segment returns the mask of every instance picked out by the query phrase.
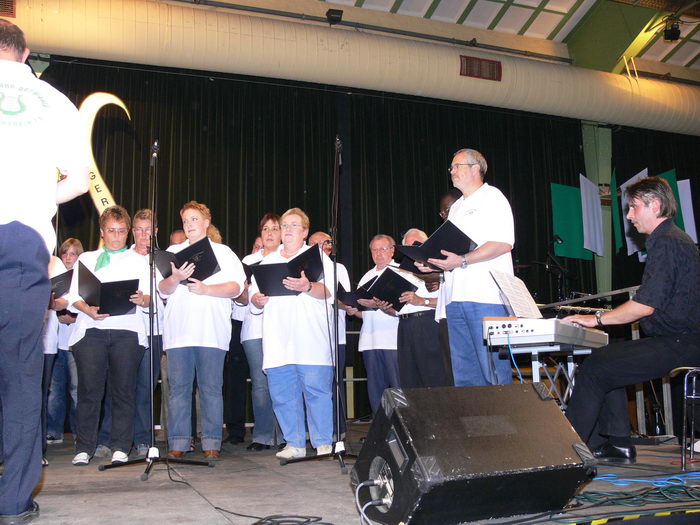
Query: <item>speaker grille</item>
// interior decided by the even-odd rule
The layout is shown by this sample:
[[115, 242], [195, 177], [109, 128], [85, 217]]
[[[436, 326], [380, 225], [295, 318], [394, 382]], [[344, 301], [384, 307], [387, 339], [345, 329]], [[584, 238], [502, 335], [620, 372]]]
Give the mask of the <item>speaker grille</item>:
[[493, 60], [461, 55], [460, 58], [461, 63], [460, 70], [460, 75], [464, 76], [501, 82], [502, 70], [501, 62]]
[[16, 0], [0, 0], [0, 16], [7, 17], [16, 17]]

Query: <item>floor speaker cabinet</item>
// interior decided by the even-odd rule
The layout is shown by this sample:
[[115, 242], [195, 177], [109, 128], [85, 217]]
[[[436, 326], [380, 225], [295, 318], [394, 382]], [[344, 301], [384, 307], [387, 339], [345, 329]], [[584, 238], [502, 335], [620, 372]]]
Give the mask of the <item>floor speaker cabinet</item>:
[[353, 488], [368, 480], [381, 480], [380, 485], [360, 488], [359, 495], [361, 507], [372, 500], [383, 500], [383, 504], [367, 507], [366, 514], [372, 520], [383, 524], [430, 525], [446, 525], [485, 519], [560, 510], [571, 500], [580, 486], [595, 474], [595, 459], [541, 383], [497, 386], [408, 389], [386, 389], [382, 399], [382, 408], [378, 410], [351, 474]]

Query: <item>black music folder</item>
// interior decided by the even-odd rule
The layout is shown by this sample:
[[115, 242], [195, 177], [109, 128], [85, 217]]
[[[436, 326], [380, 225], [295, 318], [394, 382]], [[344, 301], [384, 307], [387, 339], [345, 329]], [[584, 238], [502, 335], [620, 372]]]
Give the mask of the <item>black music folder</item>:
[[356, 308], [360, 311], [377, 310], [373, 308], [367, 308], [358, 303], [358, 299], [373, 299], [373, 295], [367, 289], [376, 281], [377, 277], [374, 277], [366, 283], [359, 287], [354, 291], [349, 292], [339, 289], [338, 292], [338, 299], [346, 305]]
[[73, 269], [51, 278], [51, 290], [55, 298], [59, 298], [66, 294], [69, 291], [73, 273]]
[[[162, 276], [167, 279], [172, 273], [170, 262], [179, 268], [186, 262], [194, 264], [195, 268], [191, 278], [201, 281], [220, 271], [220, 267], [210, 243], [208, 237], [205, 237], [187, 247], [176, 254], [163, 250], [155, 250], [154, 255], [155, 263]], [[184, 280], [179, 283], [184, 285], [188, 284], [188, 280]]]
[[419, 288], [391, 269], [387, 268], [368, 289], [369, 293], [381, 300], [391, 303], [393, 307], [397, 312], [401, 310], [405, 303], [402, 303], [398, 300], [402, 293], [409, 291], [414, 292]]
[[256, 266], [260, 264], [260, 260], [258, 262], [250, 264], [250, 265], [246, 263], [242, 263], [242, 264], [247, 282], [250, 283], [253, 274], [252, 267]]
[[323, 267], [320, 250], [312, 247], [289, 261], [285, 263], [259, 264], [250, 267], [255, 278], [260, 292], [267, 296], [275, 296], [298, 295], [302, 292], [286, 289], [281, 281], [288, 277], [300, 278], [302, 270], [310, 282], [317, 282], [323, 275]]
[[89, 306], [98, 306], [100, 314], [108, 314], [112, 316], [130, 314], [135, 311], [136, 305], [129, 300], [130, 296], [136, 293], [139, 283], [139, 279], [134, 279], [102, 283], [81, 261], [79, 264], [78, 276], [79, 294]]
[[[404, 270], [417, 275], [426, 275], [418, 269], [415, 264], [413, 260], [408, 256], [404, 256], [401, 261], [399, 265], [399, 269]], [[410, 246], [422, 246], [422, 242], [416, 241]]]
[[440, 269], [432, 265], [427, 263], [427, 259], [431, 258], [442, 259], [447, 258], [441, 254], [441, 250], [449, 251], [461, 255], [468, 253], [474, 250], [477, 245], [455, 225], [451, 221], [447, 220], [420, 246], [407, 246], [397, 245], [396, 248], [403, 254], [414, 260], [427, 265], [434, 269]]

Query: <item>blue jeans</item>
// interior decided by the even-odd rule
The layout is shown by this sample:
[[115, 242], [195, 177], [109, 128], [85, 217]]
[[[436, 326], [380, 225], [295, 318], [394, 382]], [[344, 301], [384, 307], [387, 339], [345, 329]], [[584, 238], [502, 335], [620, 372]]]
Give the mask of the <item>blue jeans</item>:
[[483, 336], [483, 317], [490, 316], [507, 316], [507, 310], [503, 305], [471, 302], [452, 302], [446, 307], [452, 365], [455, 386], [479, 386], [512, 383], [512, 372], [510, 359], [499, 359], [498, 352], [490, 352], [484, 343]]
[[71, 431], [75, 433], [75, 409], [77, 405], [77, 371], [74, 358], [71, 351], [59, 349], [55, 362], [49, 390], [47, 409], [47, 434], [56, 437], [63, 437], [65, 426], [67, 395], [67, 386], [70, 393], [71, 403], [69, 421]]
[[152, 352], [150, 348], [146, 349], [138, 370], [135, 399], [134, 426], [134, 436], [133, 440], [135, 445], [146, 444], [151, 444], [151, 431], [153, 420], [152, 421], [150, 387], [150, 369], [149, 360], [152, 356], [153, 368], [153, 388], [155, 389], [160, 373], [160, 363], [162, 344], [162, 335], [153, 336], [154, 351]]
[[381, 405], [381, 399], [385, 388], [400, 387], [397, 350], [388, 350], [376, 349], [362, 351], [363, 360], [367, 374], [367, 386], [372, 415], [374, 415]]
[[287, 444], [299, 448], [306, 448], [304, 404], [308, 418], [308, 425], [311, 443], [314, 448], [332, 443], [333, 424], [332, 417], [332, 384], [333, 366], [297, 365], [292, 364], [268, 369], [266, 370], [273, 407]]
[[262, 339], [245, 340], [242, 344], [247, 358], [252, 386], [252, 404], [254, 419], [254, 424], [251, 441], [263, 444], [270, 445], [275, 444], [275, 435], [278, 428], [272, 405], [267, 376], [263, 373], [262, 366], [263, 356]]
[[192, 434], [191, 422], [192, 394], [193, 381], [196, 373], [202, 416], [202, 436], [201, 441], [203, 450], [219, 450], [221, 446], [223, 421], [223, 398], [222, 394], [224, 361], [226, 356], [226, 351], [217, 348], [201, 347], [181, 347], [167, 350], [168, 374], [170, 396], [168, 401], [169, 413], [169, 445], [171, 450], [188, 451]]

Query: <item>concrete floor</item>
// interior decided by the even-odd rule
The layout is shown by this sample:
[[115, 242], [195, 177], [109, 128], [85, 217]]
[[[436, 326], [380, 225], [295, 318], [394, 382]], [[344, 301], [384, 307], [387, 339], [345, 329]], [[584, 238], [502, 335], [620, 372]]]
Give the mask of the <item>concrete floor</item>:
[[[157, 464], [147, 481], [140, 481], [145, 465], [133, 465], [99, 472], [97, 466], [108, 462], [108, 458], [94, 458], [88, 467], [72, 467], [73, 445], [69, 434], [65, 443], [58, 445], [49, 445], [48, 458], [50, 465], [43, 469], [43, 478], [35, 497], [41, 507], [41, 515], [36, 523], [57, 524], [148, 524], [253, 524], [260, 518], [278, 514], [319, 517], [323, 523], [356, 524], [360, 522], [348, 476], [341, 474], [337, 460], [329, 459], [280, 466], [272, 451], [250, 452], [245, 450], [246, 444], [224, 445], [221, 459], [214, 468], [193, 466]], [[599, 464], [598, 474], [613, 474], [619, 477], [640, 479], [671, 475], [680, 471], [678, 460], [679, 447], [672, 445], [638, 447], [638, 463], [630, 466]], [[600, 479], [587, 484], [583, 491], [611, 491], [626, 492], [648, 487], [646, 483], [638, 482], [626, 487], [619, 487]], [[654, 507], [630, 508], [614, 507], [575, 510], [575, 516], [587, 516], [623, 510], [629, 514], [637, 514]], [[360, 452], [359, 438], [370, 428], [368, 424], [352, 425], [346, 445], [349, 451]], [[499, 520], [488, 520], [490, 524], [504, 523], [517, 519], [512, 517]], [[201, 452], [187, 454], [187, 459], [201, 459]], [[555, 523], [539, 516], [538, 523]], [[684, 505], [671, 505], [681, 510]], [[347, 459], [348, 466], [352, 466], [352, 459]], [[590, 520], [581, 518], [581, 524]], [[669, 507], [668, 503], [656, 507]]]

